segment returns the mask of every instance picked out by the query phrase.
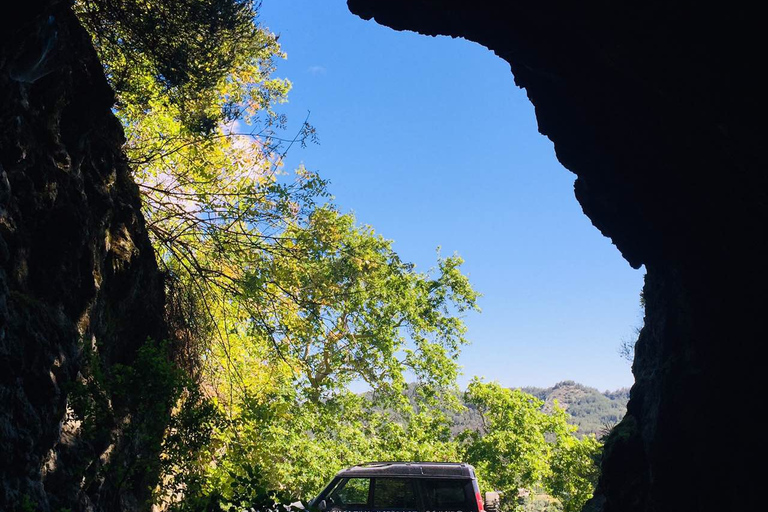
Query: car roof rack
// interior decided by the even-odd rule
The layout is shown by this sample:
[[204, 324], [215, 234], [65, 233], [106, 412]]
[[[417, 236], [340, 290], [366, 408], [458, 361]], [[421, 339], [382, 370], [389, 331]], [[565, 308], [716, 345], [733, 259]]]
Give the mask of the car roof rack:
[[394, 476], [436, 478], [474, 478], [474, 469], [471, 465], [461, 462], [415, 461], [371, 461], [355, 465], [341, 471], [336, 476], [341, 477], [357, 477]]
[[466, 463], [462, 462], [429, 461], [370, 461], [357, 464], [351, 467], [375, 466], [380, 465], [405, 464], [409, 464], [416, 465], [420, 464], [439, 465], [467, 465]]

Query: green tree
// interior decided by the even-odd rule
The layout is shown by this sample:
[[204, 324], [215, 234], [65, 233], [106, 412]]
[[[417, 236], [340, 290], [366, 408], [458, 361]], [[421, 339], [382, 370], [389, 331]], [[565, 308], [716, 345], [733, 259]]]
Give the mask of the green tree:
[[552, 495], [558, 498], [562, 504], [564, 512], [577, 512], [581, 510], [586, 501], [592, 497], [599, 475], [599, 465], [598, 458], [602, 451], [602, 445], [593, 435], [585, 436], [580, 440], [570, 435], [561, 435], [557, 440], [550, 462], [550, 472], [546, 479], [546, 487]]
[[[276, 36], [257, 22], [258, 3], [247, 0], [182, 0], [170, 2], [139, 0], [75, 0], [75, 11], [89, 32], [116, 95], [115, 112], [125, 128], [127, 154], [143, 199], [143, 211], [158, 259], [167, 276], [169, 321], [173, 326], [177, 353], [190, 370], [209, 360], [209, 373], [219, 371], [215, 358], [202, 356], [218, 342], [218, 350], [227, 351], [229, 324], [237, 324], [242, 316], [229, 299], [241, 275], [242, 254], [280, 250], [280, 232], [314, 207], [314, 198], [325, 196], [324, 183], [314, 174], [300, 168], [292, 177], [282, 176], [282, 156], [288, 145], [276, 133], [285, 121], [272, 107], [285, 100], [291, 82], [272, 77], [275, 59], [283, 57]], [[302, 143], [315, 133], [306, 123], [297, 138]]]
[[[228, 396], [230, 422], [215, 436], [222, 449], [216, 463], [204, 473], [201, 494], [219, 497], [227, 503], [244, 503], [256, 496], [279, 496], [290, 501], [307, 498], [319, 490], [335, 472], [345, 466], [375, 459], [455, 460], [458, 456], [444, 408], [456, 407], [455, 379], [458, 369], [455, 359], [464, 340], [464, 327], [458, 314], [475, 306], [476, 295], [459, 269], [460, 257], [440, 258], [433, 272], [420, 273], [397, 257], [388, 241], [368, 227], [358, 227], [352, 217], [323, 206], [310, 215], [305, 226], [290, 227], [283, 238], [285, 252], [249, 255], [260, 258], [247, 266], [237, 300], [245, 314], [237, 327], [229, 332], [228, 359], [242, 378]], [[347, 388], [352, 381], [366, 381], [374, 391], [363, 395], [351, 393]], [[404, 394], [406, 374], [418, 380], [411, 400]]]
[[[459, 315], [476, 307], [477, 295], [459, 269], [463, 261], [458, 257], [438, 258], [438, 267], [427, 273], [417, 272], [413, 265], [403, 262], [392, 249], [392, 242], [378, 235], [368, 226], [356, 227], [353, 216], [340, 214], [331, 207], [320, 207], [311, 213], [304, 224], [291, 225], [284, 233], [283, 252], [264, 255], [244, 273], [242, 294], [255, 312], [252, 325], [255, 336], [268, 336], [281, 357], [296, 368], [297, 381], [306, 387], [310, 399], [315, 402], [357, 379], [363, 380], [380, 394], [394, 392], [401, 397], [405, 387], [404, 371], [408, 371], [423, 385], [429, 383], [437, 389], [453, 385], [458, 371], [456, 359], [461, 345], [465, 343], [465, 328]], [[269, 309], [262, 307], [265, 301], [269, 300]]]
[[559, 499], [565, 511], [578, 511], [592, 494], [597, 480], [598, 472], [595, 462], [601, 447], [592, 435], [579, 440], [574, 434], [578, 428], [567, 423], [567, 413], [556, 404], [548, 413], [543, 411], [544, 402], [519, 390], [504, 388], [497, 383], [484, 383], [476, 379], [469, 384], [465, 400], [480, 413], [482, 425], [480, 431], [465, 431], [460, 436], [466, 460], [477, 467], [483, 489], [504, 491], [507, 506], [516, 507], [516, 498], [520, 490], [530, 491], [539, 487]]
[[[107, 76], [117, 93], [116, 112], [128, 129], [128, 148], [137, 150], [144, 161], [173, 150], [175, 144], [199, 142], [191, 138], [195, 134], [211, 135], [219, 124], [265, 113], [274, 117], [271, 107], [274, 102], [282, 100], [290, 85], [286, 80], [271, 79], [274, 58], [282, 56], [276, 36], [254, 22], [260, 5], [250, 0], [178, 0], [171, 2], [152, 0], [75, 0], [75, 12], [92, 36]], [[146, 137], [136, 141], [138, 133]], [[168, 132], [180, 128], [176, 134]], [[143, 141], [148, 145], [135, 145]]]
[[543, 402], [516, 389], [503, 388], [497, 383], [484, 383], [476, 379], [470, 383], [466, 393], [466, 401], [477, 410], [480, 415], [482, 426], [479, 431], [465, 431], [461, 436], [467, 460], [476, 467], [485, 487], [490, 490], [501, 490], [516, 493], [517, 489], [531, 488], [548, 474], [552, 445], [546, 437], [553, 436], [558, 425], [553, 417], [542, 412]]

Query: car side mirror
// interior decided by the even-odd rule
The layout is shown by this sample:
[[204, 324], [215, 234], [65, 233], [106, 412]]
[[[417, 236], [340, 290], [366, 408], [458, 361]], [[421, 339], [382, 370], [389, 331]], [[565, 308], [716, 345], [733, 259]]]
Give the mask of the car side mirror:
[[317, 506], [319, 512], [325, 512], [329, 509], [328, 508], [326, 500], [322, 499], [318, 504], [318, 508]]

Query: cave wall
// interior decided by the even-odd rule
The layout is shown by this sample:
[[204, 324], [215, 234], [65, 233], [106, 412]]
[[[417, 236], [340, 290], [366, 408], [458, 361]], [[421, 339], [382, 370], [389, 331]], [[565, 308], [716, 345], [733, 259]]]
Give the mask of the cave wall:
[[609, 511], [760, 510], [764, 471], [748, 469], [766, 454], [766, 443], [754, 416], [761, 406], [765, 357], [766, 262], [768, 207], [765, 92], [762, 76], [767, 35], [759, 15], [748, 3], [626, 2], [547, 0], [472, 1], [445, 0], [347, 0], [352, 13], [398, 30], [466, 38], [484, 45], [509, 63], [517, 85], [524, 88], [535, 109], [540, 132], [553, 140], [558, 160], [576, 176], [575, 196], [594, 225], [611, 240], [633, 268], [646, 267], [645, 324], [638, 339], [633, 370], [635, 380], [626, 418], [616, 427], [606, 446], [599, 489], [587, 509]]
[[123, 439], [123, 427], [133, 419], [128, 414], [112, 411], [104, 434], [97, 438], [84, 435], [82, 423], [73, 414], [70, 402], [75, 383], [82, 380], [86, 354], [97, 358], [99, 370], [108, 374], [115, 364], [131, 364], [146, 338], [162, 339], [165, 331], [163, 320], [163, 286], [140, 212], [139, 195], [121, 150], [124, 140], [122, 128], [110, 110], [115, 99], [89, 40], [64, 0], [27, 0], [3, 6], [0, 16], [0, 511], [125, 510], [144, 508], [151, 475], [124, 477], [120, 467], [105, 468], [119, 455], [121, 463], [150, 455], [137, 439]]

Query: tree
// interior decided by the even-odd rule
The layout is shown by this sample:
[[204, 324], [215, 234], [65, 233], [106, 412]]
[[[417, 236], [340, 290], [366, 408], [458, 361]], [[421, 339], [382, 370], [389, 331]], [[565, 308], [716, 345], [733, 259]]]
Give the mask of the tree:
[[[475, 305], [476, 295], [459, 269], [460, 257], [439, 258], [436, 270], [419, 274], [392, 251], [391, 244], [368, 227], [356, 226], [353, 217], [323, 206], [311, 214], [307, 225], [288, 229], [284, 240], [286, 252], [263, 254], [246, 269], [238, 299], [245, 316], [230, 332], [226, 357], [241, 378], [226, 399], [230, 402], [228, 424], [214, 436], [222, 449], [214, 464], [202, 474], [201, 496], [218, 496], [227, 503], [244, 503], [258, 496], [280, 496], [292, 502], [313, 495], [341, 468], [367, 460], [390, 459], [456, 460], [457, 453], [447, 416], [441, 411], [455, 402], [456, 357], [465, 332], [459, 314]], [[374, 391], [363, 395], [350, 392], [347, 387], [354, 380], [367, 382]], [[406, 373], [418, 381], [411, 401], [405, 394]]]
[[602, 445], [593, 435], [585, 436], [580, 440], [570, 435], [561, 435], [557, 440], [550, 462], [550, 472], [546, 479], [546, 487], [552, 495], [558, 498], [562, 504], [564, 512], [578, 512], [592, 496], [599, 476], [599, 456], [602, 452]]
[[549, 469], [548, 462], [553, 447], [546, 437], [554, 434], [558, 425], [553, 417], [542, 412], [543, 402], [516, 389], [503, 388], [497, 383], [484, 383], [476, 379], [470, 383], [466, 393], [466, 401], [477, 410], [480, 415], [482, 426], [480, 431], [465, 431], [461, 436], [467, 460], [477, 468], [485, 486], [490, 490], [501, 490], [516, 493], [518, 489], [531, 487], [544, 479]]
[[467, 402], [479, 412], [482, 423], [481, 431], [465, 431], [460, 437], [466, 460], [474, 465], [482, 477], [482, 487], [491, 490], [500, 490], [505, 493], [507, 506], [516, 507], [516, 499], [520, 489], [530, 490], [541, 487], [559, 500], [567, 512], [578, 510], [592, 495], [599, 471], [594, 463], [601, 446], [592, 435], [579, 440], [574, 434], [578, 427], [567, 424], [567, 414], [556, 404], [547, 414], [542, 410], [544, 402], [519, 390], [504, 388], [497, 383], [484, 383], [476, 379], [470, 383], [466, 395]]
[[[166, 144], [164, 154], [181, 140], [168, 139], [167, 126], [158, 126], [156, 122], [171, 121], [184, 129], [180, 137], [211, 134], [222, 123], [264, 114], [275, 116], [270, 107], [283, 99], [290, 85], [287, 81], [272, 78], [274, 59], [282, 56], [276, 36], [254, 22], [260, 5], [252, 0], [179, 0], [172, 2], [152, 0], [75, 0], [75, 12], [92, 36], [107, 76], [117, 93], [116, 112], [129, 130], [129, 148], [138, 150], [142, 157], [155, 157], [159, 155], [148, 146], [134, 146], [135, 133], [146, 135], [149, 143], [162, 140]], [[140, 130], [142, 124], [144, 128], [162, 128], [154, 131]]]
[[[255, 335], [268, 337], [281, 357], [296, 365], [298, 381], [307, 387], [310, 399], [316, 402], [324, 395], [343, 388], [355, 379], [362, 379], [379, 393], [393, 391], [401, 396], [405, 385], [404, 371], [409, 371], [420, 383], [443, 387], [453, 385], [458, 369], [455, 359], [461, 345], [465, 343], [465, 329], [459, 315], [476, 307], [477, 295], [459, 269], [463, 261], [458, 257], [438, 258], [438, 267], [429, 273], [417, 273], [413, 265], [403, 262], [392, 249], [392, 242], [378, 235], [368, 226], [357, 227], [351, 215], [342, 215], [330, 207], [320, 207], [311, 213], [305, 224], [290, 226], [284, 233], [283, 252], [265, 255], [244, 273], [243, 296], [252, 303], [252, 310], [262, 308], [251, 324]], [[259, 306], [265, 302], [265, 294], [269, 296], [269, 310]]]
[[135, 0], [76, 0], [75, 11], [91, 35], [117, 99], [114, 110], [124, 125], [127, 139], [125, 146], [143, 201], [143, 211], [158, 259], [166, 274], [168, 289], [168, 319], [174, 329], [175, 352], [188, 369], [195, 370], [207, 359], [201, 355], [217, 343], [226, 351], [228, 333], [222, 322], [235, 325], [241, 317], [238, 307], [231, 305], [229, 297], [237, 286], [242, 256], [252, 252], [280, 251], [280, 231], [312, 209], [316, 198], [325, 197], [325, 183], [313, 173], [299, 168], [290, 179], [282, 174], [282, 157], [290, 144], [314, 138], [314, 131], [306, 122], [296, 137], [287, 142], [276, 134], [286, 121], [272, 107], [285, 100], [291, 82], [273, 78], [274, 60], [283, 56], [275, 35], [255, 22], [259, 5], [249, 0], [181, 0], [174, 2]]

